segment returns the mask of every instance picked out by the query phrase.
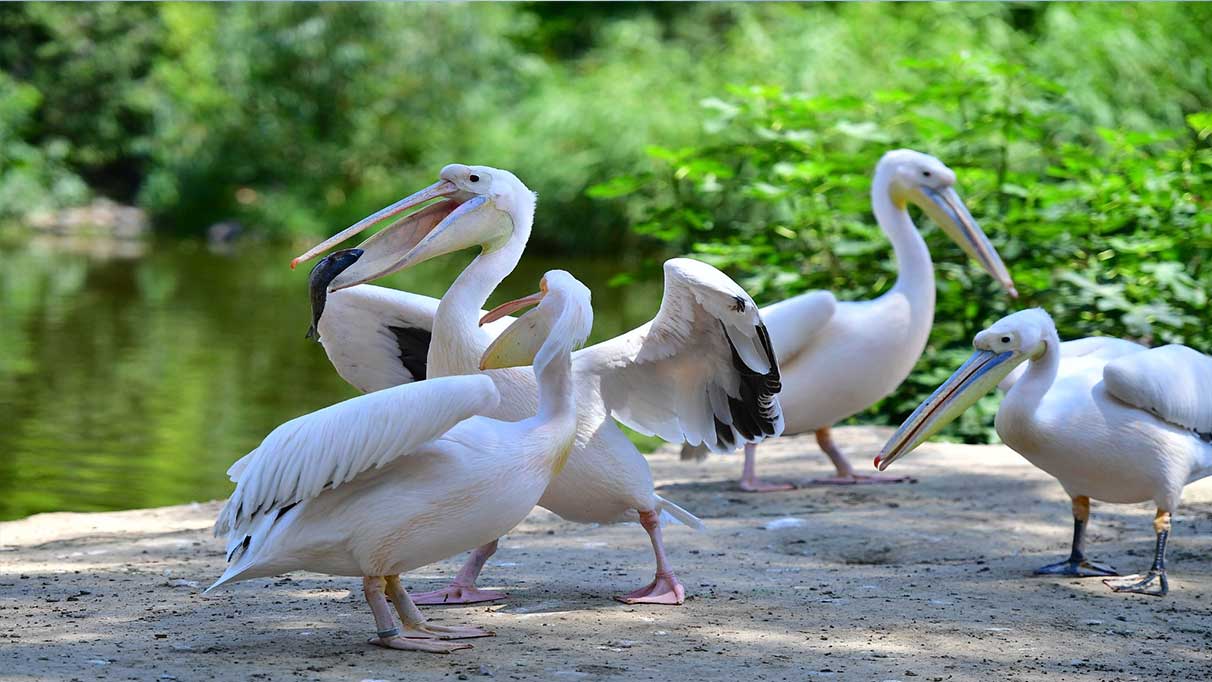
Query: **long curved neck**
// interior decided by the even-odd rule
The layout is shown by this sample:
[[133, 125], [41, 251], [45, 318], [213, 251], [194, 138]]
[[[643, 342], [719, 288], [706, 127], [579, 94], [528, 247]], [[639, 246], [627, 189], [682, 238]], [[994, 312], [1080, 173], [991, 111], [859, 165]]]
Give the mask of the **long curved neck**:
[[1040, 357], [1030, 360], [1026, 370], [1021, 378], [1014, 383], [1003, 402], [1004, 407], [1026, 414], [1034, 413], [1053, 384], [1058, 372], [1060, 356], [1060, 341], [1057, 333], [1053, 328], [1045, 337], [1046, 349]]
[[925, 318], [927, 327], [932, 321], [936, 294], [933, 265], [925, 242], [912, 221], [905, 205], [896, 203], [891, 196], [892, 170], [878, 167], [871, 189], [871, 198], [874, 216], [892, 245], [898, 269], [898, 277], [892, 291], [905, 296], [911, 304], [915, 318]]
[[517, 265], [525, 249], [532, 223], [533, 209], [532, 203], [528, 210], [519, 211], [515, 217], [514, 233], [502, 247], [480, 253], [460, 274], [442, 298], [436, 310], [427, 360], [427, 376], [434, 377], [471, 374], [478, 372], [480, 358], [490, 341], [477, 325], [480, 313], [492, 292]]
[[551, 337], [544, 345], [555, 345], [554, 352], [548, 353], [546, 348], [540, 352], [539, 357], [547, 356], [551, 359], [534, 366], [538, 387], [538, 409], [535, 417], [541, 421], [549, 421], [567, 415], [575, 415], [575, 393], [572, 374], [571, 351], [567, 348], [557, 348], [564, 341]]

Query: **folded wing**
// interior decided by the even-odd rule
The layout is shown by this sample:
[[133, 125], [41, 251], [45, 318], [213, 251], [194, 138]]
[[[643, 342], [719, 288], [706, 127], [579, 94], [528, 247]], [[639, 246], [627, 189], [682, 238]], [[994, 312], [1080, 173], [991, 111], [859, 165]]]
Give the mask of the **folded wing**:
[[681, 258], [665, 262], [665, 288], [660, 310], [650, 323], [612, 340], [588, 348], [574, 355], [574, 367], [579, 374], [595, 376], [606, 406], [617, 420], [640, 432], [674, 442], [702, 443], [714, 450], [730, 450], [740, 441], [756, 441], [781, 432], [783, 420], [776, 394], [781, 390], [777, 360], [767, 331], [753, 301], [743, 289], [716, 268], [698, 261]]
[[1194, 431], [1206, 439], [1212, 440], [1212, 358], [1188, 347], [1180, 345], [1169, 345], [1117, 358], [1108, 363], [1103, 372], [1104, 384], [1109, 393], [1123, 402], [1151, 413], [1168, 423]]
[[394, 387], [360, 396], [288, 421], [272, 431], [261, 444], [228, 471], [237, 485], [218, 518], [215, 529], [216, 536], [244, 526], [254, 515], [282, 509], [345, 483], [362, 473], [414, 452], [423, 444], [439, 437], [462, 420], [493, 410], [500, 399], [494, 384], [486, 375], [441, 378]]
[[[426, 379], [427, 369], [426, 364], [434, 318], [440, 299], [373, 285], [358, 285], [329, 294], [321, 316], [316, 324], [319, 340], [334, 367], [340, 376], [363, 393]], [[513, 318], [509, 316], [484, 327], [491, 337], [495, 337], [512, 322]]]

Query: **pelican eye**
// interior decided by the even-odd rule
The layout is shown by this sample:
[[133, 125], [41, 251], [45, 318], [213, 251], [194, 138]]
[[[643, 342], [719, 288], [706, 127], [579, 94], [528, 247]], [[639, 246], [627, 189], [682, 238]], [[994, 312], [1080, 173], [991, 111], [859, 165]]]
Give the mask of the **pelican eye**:
[[1010, 343], [1012, 339], [1008, 336], [1004, 336], [1002, 337], [1001, 338], [1001, 342], [1004, 343]]
[[925, 177], [931, 177], [931, 172], [927, 170], [923, 170], [921, 174]]
[[471, 174], [469, 177], [469, 181], [474, 183], [479, 181], [480, 177], [479, 176], [475, 174]]

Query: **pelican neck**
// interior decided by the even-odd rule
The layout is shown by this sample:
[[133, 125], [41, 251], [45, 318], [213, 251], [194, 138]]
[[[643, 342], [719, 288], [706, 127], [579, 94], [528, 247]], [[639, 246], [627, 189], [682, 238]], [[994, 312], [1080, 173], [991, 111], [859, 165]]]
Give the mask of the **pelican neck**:
[[892, 171], [880, 168], [877, 172], [872, 186], [871, 197], [873, 212], [879, 225], [892, 245], [898, 273], [896, 282], [890, 293], [897, 293], [906, 297], [914, 309], [914, 316], [921, 315], [928, 321], [932, 321], [936, 295], [933, 264], [925, 242], [909, 215], [906, 205], [895, 201], [891, 195]]
[[1044, 335], [1045, 351], [1037, 358], [1028, 360], [1028, 365], [1023, 375], [1010, 389], [1003, 401], [1003, 408], [1025, 414], [1034, 413], [1055, 381], [1059, 369], [1060, 349], [1060, 339], [1053, 326]]
[[479, 317], [490, 295], [519, 262], [529, 237], [531, 221], [529, 216], [524, 220], [515, 219], [514, 232], [508, 241], [499, 248], [482, 251], [459, 275], [438, 304], [434, 319], [427, 361], [427, 376], [434, 377], [471, 374], [479, 372], [479, 361], [489, 342], [488, 336], [479, 328]]

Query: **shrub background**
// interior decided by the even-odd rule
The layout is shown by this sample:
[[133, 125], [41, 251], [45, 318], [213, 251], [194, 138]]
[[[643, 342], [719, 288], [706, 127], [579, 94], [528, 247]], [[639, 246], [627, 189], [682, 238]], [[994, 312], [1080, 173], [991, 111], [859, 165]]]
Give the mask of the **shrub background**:
[[[823, 286], [849, 299], [876, 296], [893, 281], [889, 248], [870, 215], [867, 196], [872, 165], [888, 147], [908, 146], [936, 154], [959, 172], [961, 193], [1008, 262], [1026, 304], [1047, 306], [1066, 335], [1113, 334], [1212, 349], [1206, 303], [1212, 272], [1205, 263], [1212, 237], [1209, 185], [1212, 172], [1212, 4], [974, 4], [942, 5], [658, 4], [4, 4], [0, 5], [0, 218], [13, 225], [35, 210], [81, 204], [98, 195], [146, 207], [160, 232], [192, 238], [219, 220], [236, 220], [271, 239], [326, 234], [430, 181], [440, 166], [454, 160], [511, 167], [541, 194], [534, 249], [548, 253], [599, 254], [652, 264], [667, 255], [692, 251], [725, 267], [764, 301]], [[973, 332], [1014, 306], [927, 221], [919, 221], [936, 256], [940, 300], [929, 350], [908, 384], [860, 420], [894, 423], [958, 363]], [[954, 429], [968, 441], [991, 438], [988, 400]]]

